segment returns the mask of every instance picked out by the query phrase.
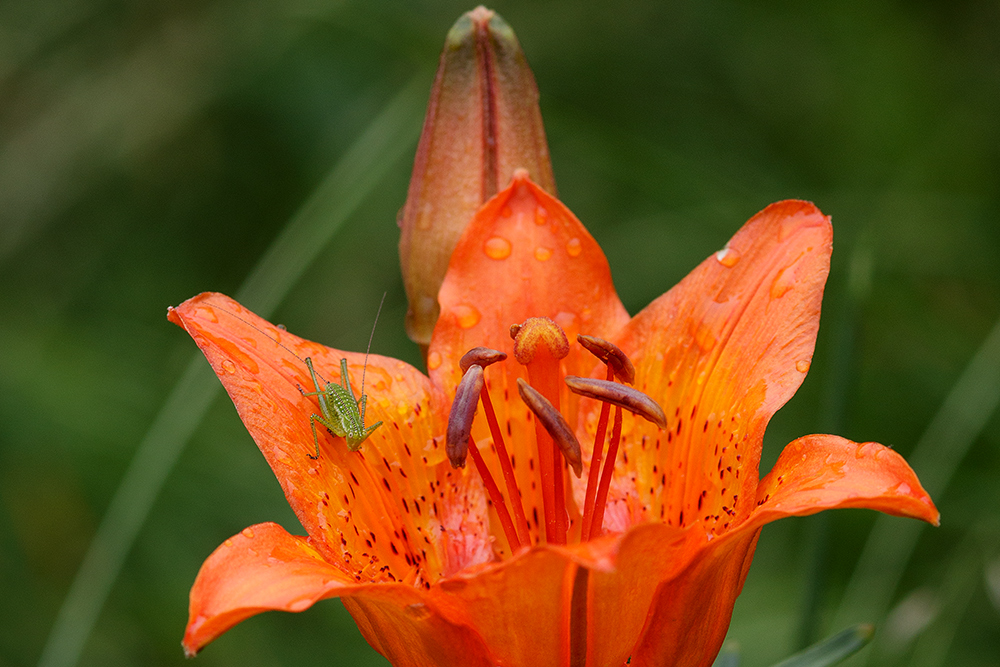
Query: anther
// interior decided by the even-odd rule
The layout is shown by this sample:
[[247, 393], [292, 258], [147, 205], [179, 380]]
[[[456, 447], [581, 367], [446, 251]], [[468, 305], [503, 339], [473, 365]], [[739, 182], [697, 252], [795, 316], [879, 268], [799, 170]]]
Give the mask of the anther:
[[581, 447], [568, 423], [558, 410], [540, 393], [519, 377], [517, 381], [519, 394], [524, 402], [532, 411], [546, 430], [550, 434], [577, 477], [582, 475], [582, 464]]
[[484, 368], [492, 364], [506, 359], [507, 355], [503, 352], [484, 347], [477, 347], [468, 351], [460, 360], [460, 366], [463, 373], [467, 372], [472, 365], [477, 365]]
[[464, 467], [467, 454], [472, 425], [479, 399], [480, 392], [484, 383], [482, 366], [471, 365], [457, 387], [449, 418], [446, 436], [446, 452], [451, 463], [454, 468]]
[[633, 384], [635, 377], [635, 370], [633, 364], [627, 356], [618, 346], [601, 338], [582, 334], [577, 334], [577, 341], [585, 348], [613, 370], [616, 377], [627, 384]]
[[666, 428], [667, 424], [665, 415], [662, 409], [652, 398], [640, 391], [631, 387], [610, 381], [572, 376], [566, 376], [565, 381], [571, 391], [583, 396], [611, 403], [626, 409], [642, 417], [655, 424], [662, 429]]

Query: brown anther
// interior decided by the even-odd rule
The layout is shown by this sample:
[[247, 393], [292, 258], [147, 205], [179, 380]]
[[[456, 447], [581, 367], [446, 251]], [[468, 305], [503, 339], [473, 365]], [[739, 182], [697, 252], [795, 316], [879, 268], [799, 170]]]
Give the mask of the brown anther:
[[517, 381], [519, 394], [524, 402], [532, 411], [551, 436], [578, 478], [582, 473], [582, 462], [581, 447], [568, 423], [559, 411], [541, 394], [520, 377]]
[[454, 468], [464, 467], [468, 449], [468, 444], [471, 434], [471, 430], [483, 383], [483, 368], [477, 365], [472, 365], [465, 374], [457, 387], [455, 396], [449, 416], [446, 438], [446, 453], [451, 463]]
[[665, 415], [661, 407], [650, 397], [637, 389], [611, 381], [571, 376], [566, 376], [565, 381], [570, 390], [577, 394], [587, 397], [608, 402], [628, 410], [642, 417], [655, 424], [661, 429], [666, 428], [667, 424]]
[[633, 364], [624, 352], [616, 345], [601, 338], [582, 334], [577, 334], [577, 340], [581, 345], [604, 363], [611, 367], [616, 377], [627, 384], [634, 384], [635, 370]]
[[509, 328], [509, 334], [511, 339], [515, 340], [520, 330], [521, 326], [520, 324], [512, 324]]
[[543, 317], [535, 317], [528, 319], [518, 327], [515, 333], [513, 325], [510, 330], [514, 335], [514, 355], [518, 362], [524, 365], [530, 364], [540, 343], [544, 343], [552, 356], [557, 360], [565, 358], [569, 352], [569, 343], [564, 331], [551, 319]]
[[507, 355], [503, 352], [484, 347], [477, 347], [468, 351], [460, 360], [460, 367], [463, 373], [467, 372], [471, 365], [477, 365], [484, 368], [492, 364], [506, 359]]

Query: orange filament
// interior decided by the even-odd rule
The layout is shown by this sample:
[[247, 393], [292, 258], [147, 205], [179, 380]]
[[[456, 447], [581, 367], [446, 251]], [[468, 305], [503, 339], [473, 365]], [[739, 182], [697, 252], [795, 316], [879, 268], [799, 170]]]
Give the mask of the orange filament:
[[485, 384], [481, 391], [481, 398], [485, 414], [492, 436], [501, 467], [510, 500], [514, 513], [515, 525], [520, 543], [524, 545], [530, 544], [529, 528], [513, 470], [491, 400]]
[[[581, 543], [589, 540], [591, 533], [591, 524], [593, 519], [595, 499], [603, 455], [604, 443], [611, 403], [603, 402], [596, 432], [585, 497], [583, 517], [581, 527]], [[615, 373], [610, 363], [607, 368], [607, 380], [613, 380]]]
[[595, 504], [593, 520], [590, 533], [590, 537], [599, 537], [603, 528], [603, 521], [609, 488], [620, 442], [622, 426], [622, 408], [616, 405], [614, 422], [611, 441], [609, 445], [607, 458], [605, 462]]
[[469, 453], [482, 479], [483, 483], [496, 511], [502, 527], [511, 549], [512, 553], [517, 551], [522, 545], [503, 496], [498, 486], [494, 480], [477, 446], [473, 444], [469, 449]]

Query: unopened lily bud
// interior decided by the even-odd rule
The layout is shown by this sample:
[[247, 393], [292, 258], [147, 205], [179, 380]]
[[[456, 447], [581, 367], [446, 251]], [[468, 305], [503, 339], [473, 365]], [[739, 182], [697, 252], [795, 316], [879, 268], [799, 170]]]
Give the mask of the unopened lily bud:
[[535, 80], [510, 25], [492, 11], [480, 6], [459, 19], [448, 34], [431, 95], [411, 179], [407, 200], [400, 216], [400, 261], [409, 304], [405, 326], [411, 339], [426, 347], [439, 314], [437, 295], [454, 248], [465, 227], [482, 204], [508, 184], [516, 168], [525, 168], [534, 182], [555, 196], [555, 184], [541, 117]]

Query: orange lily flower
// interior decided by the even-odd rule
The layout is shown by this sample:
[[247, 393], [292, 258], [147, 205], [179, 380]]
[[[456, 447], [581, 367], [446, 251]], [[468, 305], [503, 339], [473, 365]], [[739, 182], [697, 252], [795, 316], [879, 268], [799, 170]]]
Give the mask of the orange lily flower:
[[[764, 523], [837, 507], [864, 507], [938, 523], [938, 511], [903, 458], [885, 446], [826, 435], [805, 436], [788, 445], [769, 474], [759, 480], [758, 468], [765, 426], [805, 378], [813, 352], [833, 238], [829, 219], [808, 202], [784, 201], [767, 207], [675, 287], [631, 319], [620, 302], [603, 251], [572, 213], [521, 172], [478, 211], [455, 247], [439, 296], [441, 312], [428, 349], [428, 376], [400, 361], [372, 355], [367, 361], [367, 423], [384, 422], [356, 451], [322, 428], [316, 460], [310, 418], [319, 411], [304, 359], [310, 358], [324, 381], [339, 382], [341, 357], [348, 360], [350, 381], [357, 395], [365, 357], [308, 342], [268, 323], [221, 294], [202, 294], [169, 311], [169, 318], [190, 333], [215, 369], [308, 535], [295, 537], [273, 522], [255, 525], [225, 541], [204, 563], [193, 586], [184, 648], [191, 655], [240, 621], [264, 610], [302, 611], [320, 599], [339, 596], [371, 646], [396, 666], [464, 665], [559, 666], [710, 665], [720, 648]], [[639, 391], [660, 406], [666, 419], [649, 421], [618, 410], [611, 429], [602, 402], [570, 392], [565, 377], [602, 378], [615, 376], [576, 340], [577, 333], [603, 338], [612, 371], [632, 359], [634, 388], [621, 403], [638, 411]], [[454, 469], [445, 452], [464, 440], [447, 436], [450, 418], [466, 429], [472, 466]], [[506, 353], [507, 359], [464, 372], [459, 358], [476, 346]], [[560, 414], [583, 451], [571, 452], [573, 438], [553, 428], [568, 464], [541, 421]], [[533, 386], [553, 407], [529, 408], [518, 394]], [[466, 398], [479, 390], [491, 401], [473, 418]]]

